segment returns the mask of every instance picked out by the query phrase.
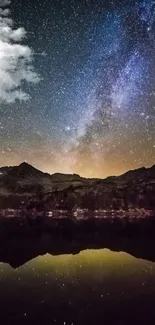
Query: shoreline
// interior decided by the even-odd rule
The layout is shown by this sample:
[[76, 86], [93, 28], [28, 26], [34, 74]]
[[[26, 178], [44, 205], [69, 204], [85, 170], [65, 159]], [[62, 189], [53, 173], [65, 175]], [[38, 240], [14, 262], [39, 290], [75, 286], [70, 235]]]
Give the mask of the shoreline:
[[86, 219], [82, 218], [81, 220], [69, 218], [45, 218], [39, 217], [35, 219], [27, 217], [23, 218], [0, 218], [0, 240], [4, 240], [8, 238], [13, 238], [17, 237], [22, 239], [22, 237], [28, 238], [40, 236], [45, 235], [49, 236], [53, 240], [62, 240], [83, 242], [84, 239], [90, 243], [96, 241], [101, 243], [103, 238], [113, 238], [117, 240], [121, 238], [131, 239], [138, 238], [142, 239], [155, 238], [155, 216], [145, 218], [136, 218], [132, 219], [126, 218], [104, 218], [106, 219], [92, 218]]

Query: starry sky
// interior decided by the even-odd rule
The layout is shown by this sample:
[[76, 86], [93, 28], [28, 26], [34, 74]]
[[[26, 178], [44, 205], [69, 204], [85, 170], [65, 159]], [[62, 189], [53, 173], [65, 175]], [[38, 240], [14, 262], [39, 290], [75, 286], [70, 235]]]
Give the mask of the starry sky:
[[[15, 0], [10, 3], [10, 17], [15, 25], [10, 28], [15, 30], [22, 27], [28, 33], [20, 43], [33, 50], [33, 74], [29, 77], [18, 77], [21, 82], [16, 83], [23, 89], [24, 93], [17, 93], [8, 100], [1, 91], [2, 82], [0, 82], [0, 165], [16, 165], [25, 161], [44, 171], [51, 173], [59, 172], [68, 173], [76, 173], [88, 177], [103, 177], [120, 174], [130, 169], [153, 165], [155, 161], [155, 1], [151, 0], [124, 0], [120, 1], [114, 0], [105, 1], [97, 0], [54, 0], [50, 1], [26, 0]], [[19, 32], [11, 37], [16, 44], [19, 40]], [[9, 0], [0, 0], [0, 4], [4, 1]], [[25, 32], [20, 29], [21, 34]], [[2, 45], [0, 41], [0, 52]]]

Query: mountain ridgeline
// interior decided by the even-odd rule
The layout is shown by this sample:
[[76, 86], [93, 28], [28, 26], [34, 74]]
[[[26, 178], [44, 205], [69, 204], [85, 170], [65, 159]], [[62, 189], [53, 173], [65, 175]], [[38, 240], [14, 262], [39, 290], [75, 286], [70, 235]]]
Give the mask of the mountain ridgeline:
[[130, 171], [120, 176], [114, 176], [103, 179], [89, 179], [81, 177], [76, 174], [64, 174], [58, 173], [51, 175], [43, 172], [24, 162], [18, 166], [4, 167], [0, 167], [0, 209], [11, 208], [15, 209], [24, 208], [28, 209], [35, 208], [39, 211], [56, 209], [63, 210], [71, 210], [79, 208], [83, 209], [87, 209], [92, 211], [100, 209], [112, 209], [116, 210], [121, 209], [127, 210], [130, 208], [147, 209], [155, 211], [155, 165], [149, 168], [141, 168]]

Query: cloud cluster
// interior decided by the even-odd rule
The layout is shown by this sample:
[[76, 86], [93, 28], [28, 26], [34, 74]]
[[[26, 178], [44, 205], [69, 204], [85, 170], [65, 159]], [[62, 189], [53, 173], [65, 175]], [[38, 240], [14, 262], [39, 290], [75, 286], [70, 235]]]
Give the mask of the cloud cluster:
[[10, 0], [0, 0], [0, 102], [10, 103], [15, 101], [16, 99], [21, 100], [25, 100], [29, 99], [29, 94], [25, 93], [22, 86], [24, 81], [32, 83], [35, 83], [39, 81], [39, 76], [35, 71], [33, 67], [33, 51], [29, 47], [19, 43], [26, 37], [26, 32], [24, 28], [20, 27], [18, 29], [14, 29], [14, 24], [13, 20], [9, 16], [10, 12], [8, 8], [5, 8], [10, 4]]

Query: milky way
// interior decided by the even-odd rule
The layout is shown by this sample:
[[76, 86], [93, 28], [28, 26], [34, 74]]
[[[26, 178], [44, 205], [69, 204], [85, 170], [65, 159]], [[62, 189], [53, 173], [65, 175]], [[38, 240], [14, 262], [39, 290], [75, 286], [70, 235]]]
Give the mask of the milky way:
[[23, 161], [27, 161], [38, 168], [51, 173], [58, 172], [78, 173], [83, 176], [98, 177], [122, 173], [129, 169], [153, 165], [155, 161], [155, 19], [155, 1], [106, 1], [73, 1], [52, 1], [52, 5], [48, 0], [28, 2], [22, 0], [12, 2], [10, 8], [11, 16], [16, 28], [22, 27], [28, 32], [24, 41], [28, 47], [33, 49], [34, 57], [33, 63], [36, 75], [40, 76], [40, 81], [35, 84], [31, 81], [23, 84], [24, 92], [30, 96], [29, 100], [23, 101], [19, 97], [11, 103], [2, 103], [0, 110], [0, 165], [7, 165], [18, 164]]

